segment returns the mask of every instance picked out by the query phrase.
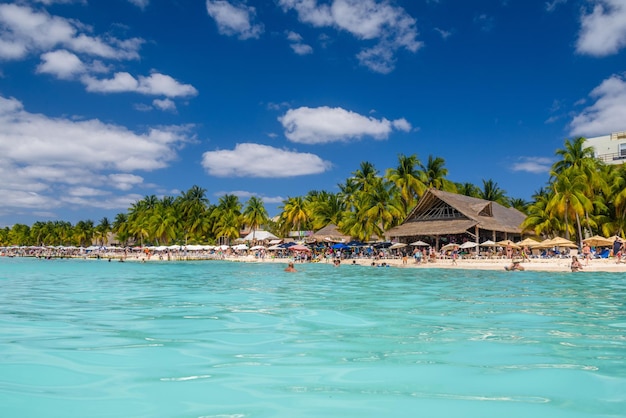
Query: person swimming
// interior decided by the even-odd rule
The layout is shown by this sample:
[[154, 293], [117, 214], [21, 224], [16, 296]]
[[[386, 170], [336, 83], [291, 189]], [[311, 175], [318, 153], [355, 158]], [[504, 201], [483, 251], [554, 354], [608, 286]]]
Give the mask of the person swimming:
[[523, 271], [525, 270], [523, 266], [519, 263], [522, 262], [518, 259], [513, 259], [512, 262], [513, 263], [509, 266], [504, 266], [505, 270], [510, 271]]

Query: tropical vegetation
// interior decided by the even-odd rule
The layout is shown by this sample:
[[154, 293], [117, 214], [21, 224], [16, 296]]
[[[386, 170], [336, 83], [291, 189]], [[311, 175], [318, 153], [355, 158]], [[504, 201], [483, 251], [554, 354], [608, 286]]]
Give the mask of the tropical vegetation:
[[66, 245], [85, 246], [110, 243], [112, 235], [120, 245], [157, 245], [231, 242], [241, 236], [242, 231], [268, 230], [279, 236], [286, 236], [293, 231], [318, 230], [329, 224], [335, 224], [344, 234], [366, 241], [383, 237], [386, 231], [402, 222], [429, 187], [492, 201], [524, 212], [528, 216], [522, 225], [525, 234], [541, 237], [563, 236], [580, 242], [585, 235], [624, 235], [626, 228], [626, 165], [607, 166], [594, 157], [593, 149], [585, 146], [584, 137], [565, 141], [564, 148], [556, 151], [557, 161], [553, 164], [547, 184], [535, 192], [530, 203], [510, 196], [491, 179], [484, 179], [481, 185], [450, 182], [444, 158], [431, 156], [423, 164], [416, 154], [398, 156], [397, 166], [386, 169], [383, 174], [370, 162], [365, 161], [342, 183], [337, 185], [337, 192], [313, 190], [302, 196], [291, 196], [284, 200], [278, 216], [271, 219], [261, 198], [253, 196], [243, 203], [232, 193], [219, 198], [216, 204], [210, 204], [206, 189], [196, 185], [176, 196], [146, 196], [132, 204], [126, 212], [115, 215], [112, 222], [106, 217], [96, 223], [91, 220], [78, 221], [75, 225], [62, 221], [37, 222], [32, 225], [17, 224], [0, 229], [0, 245]]

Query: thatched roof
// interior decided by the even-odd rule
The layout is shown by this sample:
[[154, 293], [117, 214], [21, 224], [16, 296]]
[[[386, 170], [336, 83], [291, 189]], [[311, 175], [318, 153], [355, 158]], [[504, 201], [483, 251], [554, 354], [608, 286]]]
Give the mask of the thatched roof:
[[526, 217], [523, 213], [513, 208], [507, 208], [497, 203], [467, 196], [442, 191], [430, 188], [422, 197], [416, 206], [406, 218], [403, 224], [388, 231], [387, 234], [394, 237], [405, 236], [434, 235], [442, 235], [462, 233], [476, 226], [481, 229], [485, 230], [510, 233], [521, 233], [520, 225]]
[[318, 241], [348, 242], [351, 240], [351, 237], [344, 234], [339, 231], [337, 226], [333, 224], [330, 224], [314, 233], [311, 237]]

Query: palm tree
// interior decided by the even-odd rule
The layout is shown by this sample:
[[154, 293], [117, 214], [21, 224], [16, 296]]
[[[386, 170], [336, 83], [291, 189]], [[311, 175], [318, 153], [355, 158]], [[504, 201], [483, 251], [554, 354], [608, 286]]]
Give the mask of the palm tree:
[[249, 226], [252, 230], [254, 240], [254, 232], [262, 225], [266, 223], [269, 216], [265, 208], [263, 200], [255, 196], [251, 196], [248, 200], [244, 209], [243, 214], [243, 222]]
[[428, 188], [433, 188], [444, 191], [452, 192], [456, 192], [456, 188], [455, 184], [446, 178], [448, 174], [448, 170], [444, 166], [445, 162], [444, 158], [429, 156], [428, 162], [425, 166], [420, 164], [421, 170], [420, 174], [421, 180]]
[[100, 240], [101, 245], [105, 246], [107, 239], [108, 233], [112, 231], [112, 226], [108, 218], [107, 217], [103, 217], [95, 229], [96, 233], [97, 231], [97, 236]]
[[[239, 238], [242, 224], [241, 213], [242, 206], [239, 199], [236, 195], [227, 194], [219, 198], [218, 204], [212, 211], [210, 215], [213, 225], [213, 231], [217, 237], [225, 237], [230, 240]], [[232, 231], [237, 230], [236, 234]]]
[[563, 229], [562, 224], [558, 217], [553, 216], [547, 209], [549, 203], [553, 194], [549, 188], [542, 188], [535, 192], [533, 196], [534, 202], [529, 205], [527, 209], [527, 217], [522, 224], [521, 227], [524, 232], [532, 232], [536, 235], [546, 237], [555, 235], [559, 231]]
[[401, 153], [398, 157], [398, 166], [394, 169], [388, 169], [385, 176], [389, 180], [397, 187], [400, 193], [404, 214], [408, 213], [415, 204], [417, 198], [422, 196], [426, 189], [426, 185], [420, 180], [420, 174], [417, 168], [421, 163], [415, 154], [407, 157]]
[[455, 186], [459, 194], [471, 197], [475, 197], [478, 198], [480, 194], [480, 190], [477, 186], [472, 183], [468, 182], [464, 182], [466, 183], [456, 183]]
[[307, 225], [307, 224], [310, 219], [310, 215], [307, 207], [306, 206], [304, 198], [300, 197], [291, 197], [284, 201], [282, 206], [278, 208], [282, 210], [280, 216], [286, 228], [293, 230], [295, 229], [300, 234], [303, 226]]
[[336, 194], [325, 191], [318, 192], [309, 192], [305, 198], [306, 202], [305, 203], [311, 215], [312, 230], [318, 230], [329, 224], [339, 225], [346, 207], [346, 203], [340, 194]]
[[508, 201], [508, 205], [505, 205], [516, 209], [523, 213], [526, 213], [529, 203], [523, 199], [521, 198], [509, 198]]
[[169, 244], [172, 240], [176, 239], [177, 234], [178, 220], [174, 207], [165, 205], [161, 205], [156, 207], [148, 221], [148, 229], [150, 232], [150, 236], [156, 240], [157, 244]]
[[112, 232], [115, 233], [117, 239], [119, 243], [125, 246], [127, 245], [129, 237], [130, 237], [128, 220], [128, 216], [124, 213], [120, 213], [116, 215], [116, 216], [113, 222], [112, 228]]
[[566, 238], [569, 239], [570, 230], [569, 227], [569, 218], [574, 215], [577, 226], [579, 238], [579, 243], [582, 243], [582, 233], [580, 220], [580, 216], [584, 215], [586, 211], [591, 211], [593, 208], [590, 200], [585, 196], [584, 191], [586, 187], [587, 178], [578, 168], [570, 167], [559, 174], [551, 173], [556, 179], [553, 184], [553, 189], [554, 193], [546, 209], [550, 212], [563, 217], [565, 224], [565, 230]]
[[368, 189], [378, 174], [378, 172], [372, 163], [365, 161], [360, 163], [360, 168], [352, 173], [353, 174], [353, 178], [357, 186], [357, 190], [364, 191]]
[[74, 233], [76, 241], [80, 246], [86, 247], [91, 245], [92, 243], [95, 232], [94, 224], [92, 220], [88, 220], [84, 221], [80, 220], [76, 225], [74, 229]]
[[482, 179], [483, 187], [479, 192], [478, 197], [482, 199], [495, 202], [508, 207], [508, 200], [506, 196], [506, 192], [499, 187], [498, 184], [491, 179], [487, 180]]
[[190, 235], [194, 235], [202, 231], [205, 224], [203, 220], [206, 214], [207, 208], [209, 204], [209, 200], [206, 196], [206, 189], [205, 189], [195, 185], [185, 192], [182, 192], [176, 201], [179, 209], [180, 224], [184, 231], [185, 244], [186, 244]]

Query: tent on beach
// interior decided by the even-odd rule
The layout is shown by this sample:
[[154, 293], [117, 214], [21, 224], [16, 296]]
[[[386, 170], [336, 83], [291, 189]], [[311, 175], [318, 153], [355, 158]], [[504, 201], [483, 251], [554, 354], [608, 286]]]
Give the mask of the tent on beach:
[[245, 241], [254, 241], [275, 240], [279, 238], [275, 236], [275, 235], [267, 231], [261, 230], [257, 230], [251, 232], [242, 239]]

